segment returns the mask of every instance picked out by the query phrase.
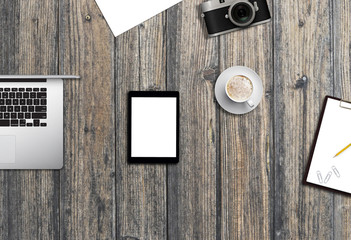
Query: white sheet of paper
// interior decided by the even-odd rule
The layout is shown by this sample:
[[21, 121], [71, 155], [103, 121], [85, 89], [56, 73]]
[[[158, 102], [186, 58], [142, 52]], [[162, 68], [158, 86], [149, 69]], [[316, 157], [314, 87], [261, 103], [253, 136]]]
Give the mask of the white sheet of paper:
[[[346, 150], [335, 158], [334, 157], [338, 152], [351, 143], [351, 109], [341, 108], [339, 100], [331, 99], [329, 98], [327, 102], [324, 114], [315, 148], [307, 178], [307, 182], [308, 182], [345, 192], [351, 193], [351, 147]], [[318, 174], [320, 174], [322, 181], [318, 178]], [[329, 180], [326, 179], [329, 173], [330, 177]], [[337, 170], [337, 172], [333, 171], [334, 166]]]
[[132, 97], [131, 102], [132, 111], [131, 112], [131, 157], [176, 157], [177, 115], [177, 99], [174, 97]]
[[167, 9], [176, 4], [182, 0], [95, 0], [103, 14], [114, 35], [117, 36], [143, 22]]

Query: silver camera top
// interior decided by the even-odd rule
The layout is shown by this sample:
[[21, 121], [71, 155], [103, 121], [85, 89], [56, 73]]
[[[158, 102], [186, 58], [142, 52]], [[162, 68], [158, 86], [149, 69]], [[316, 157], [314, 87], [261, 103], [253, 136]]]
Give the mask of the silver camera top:
[[[204, 2], [201, 4], [202, 12], [204, 12], [211, 11], [217, 9], [233, 5], [236, 1], [236, 3], [245, 2], [250, 2], [247, 0], [229, 0], [224, 2], [220, 2], [220, 0], [211, 0], [209, 1]], [[256, 9], [256, 11], [258, 11], [257, 4], [255, 1], [254, 5]]]
[[212, 0], [204, 2], [201, 4], [202, 12], [206, 12], [221, 8], [229, 6], [232, 4], [232, 1], [229, 1], [221, 3], [219, 0]]

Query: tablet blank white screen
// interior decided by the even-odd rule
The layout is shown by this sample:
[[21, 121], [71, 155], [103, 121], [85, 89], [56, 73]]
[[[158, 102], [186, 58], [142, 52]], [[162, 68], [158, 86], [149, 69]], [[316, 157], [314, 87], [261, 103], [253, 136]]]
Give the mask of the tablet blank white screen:
[[177, 99], [174, 97], [132, 97], [131, 100], [131, 157], [176, 157], [176, 139], [177, 107]]

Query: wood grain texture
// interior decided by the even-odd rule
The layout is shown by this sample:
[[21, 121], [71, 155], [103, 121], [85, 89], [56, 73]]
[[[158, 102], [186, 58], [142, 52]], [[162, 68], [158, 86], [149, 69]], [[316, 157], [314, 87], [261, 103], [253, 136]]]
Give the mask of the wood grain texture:
[[[36, 4], [36, 1], [28, 0], [30, 1], [0, 1], [1, 47], [0, 62], [1, 74], [57, 74], [58, 66], [57, 58], [58, 54], [56, 37], [58, 33], [57, 24], [57, 17], [58, 3], [53, 1], [40, 4]], [[0, 176], [1, 188], [0, 192], [1, 206], [1, 223], [0, 238], [5, 239], [59, 239], [59, 171], [1, 171]], [[47, 28], [48, 25], [53, 27]]]
[[[83, 79], [66, 81], [64, 89], [65, 143], [64, 168], [60, 171], [0, 171], [0, 239], [120, 239], [124, 240], [185, 239], [351, 239], [351, 202], [350, 197], [302, 184], [323, 100], [326, 94], [351, 100], [350, 72], [351, 68], [351, 3], [347, 0], [296, 1], [292, 0], [269, 1], [273, 22], [215, 38], [208, 38], [199, 6], [204, 0], [186, 0], [125, 33], [114, 38], [96, 4], [87, 0], [78, 1], [70, 0], [48, 1], [20, 0], [8, 1], [0, 0], [0, 74], [79, 74]], [[131, 165], [127, 163], [127, 95], [129, 90], [174, 90], [180, 92], [180, 162], [176, 165]], [[256, 71], [263, 80], [265, 90], [262, 102], [253, 112], [243, 116], [234, 116], [224, 111], [215, 101], [214, 86], [219, 73], [232, 65], [244, 65]]]
[[166, 65], [165, 32], [164, 28], [165, 22], [165, 12], [156, 16], [127, 32], [117, 37], [116, 42], [116, 75], [117, 87], [116, 91], [117, 105], [116, 119], [117, 133], [116, 150], [117, 148], [117, 180], [116, 184], [117, 206], [117, 239], [167, 239], [167, 233], [166, 178], [166, 165], [156, 165], [128, 164], [127, 159], [127, 148], [128, 144], [127, 131], [127, 95], [130, 90], [166, 90]]
[[271, 153], [273, 149], [273, 135], [271, 129], [273, 118], [272, 113], [273, 71], [272, 44], [272, 23], [266, 24], [222, 36], [220, 40], [220, 72], [231, 66], [247, 66], [254, 70], [262, 78], [264, 89], [263, 98], [258, 108], [251, 112], [242, 116], [230, 114], [220, 108], [220, 150], [221, 154], [222, 222], [221, 233], [222, 239], [270, 239], [272, 228], [272, 206], [270, 206], [270, 198], [273, 190], [271, 177], [273, 168]]
[[[18, 34], [18, 21], [16, 21], [16, 17], [19, 13], [18, 2], [16, 1], [11, 1], [1, 0], [0, 3], [0, 59], [0, 74], [12, 74], [16, 73], [16, 64], [15, 60], [16, 52], [16, 41], [12, 40], [15, 39], [15, 35]], [[9, 171], [0, 171], [0, 210], [0, 239], [9, 239], [9, 235], [11, 235], [11, 230], [8, 230], [11, 228], [13, 221], [10, 222], [11, 218], [10, 205], [10, 194], [9, 190], [10, 184], [10, 179]]]
[[169, 90], [178, 90], [180, 94], [180, 162], [176, 165], [168, 166], [168, 239], [215, 239], [217, 223], [216, 198], [216, 190], [217, 156], [216, 149], [218, 136], [217, 127], [216, 104], [214, 98], [214, 85], [218, 70], [218, 43], [216, 38], [206, 39], [203, 19], [200, 18], [199, 5], [202, 1], [184, 0], [181, 4], [168, 11], [168, 36], [169, 40], [167, 46], [168, 52], [175, 55], [170, 55], [167, 61]]
[[[61, 239], [114, 239], [116, 235], [115, 216], [116, 212], [115, 189], [115, 102], [114, 91], [115, 87], [114, 78], [114, 38], [94, 1], [81, 1], [61, 0], [60, 5], [60, 55], [60, 74], [76, 74], [81, 76], [81, 80], [73, 80], [65, 81], [64, 95], [65, 103], [64, 107], [65, 157], [64, 167], [61, 171], [60, 226], [60, 233]], [[91, 16], [90, 21], [86, 20], [87, 15]]]
[[[343, 1], [333, 1], [333, 18], [334, 22], [333, 26], [334, 34], [333, 38], [334, 42], [334, 95], [351, 102], [351, 86], [350, 82], [351, 62], [351, 36], [350, 38], [351, 31], [350, 27], [351, 21], [351, 6], [350, 1], [345, 0]], [[333, 228], [334, 235], [334, 239], [351, 239], [351, 230], [350, 226], [351, 222], [351, 201], [350, 196], [347, 196], [339, 194], [335, 194], [334, 199], [334, 230]]]
[[275, 24], [274, 29], [274, 91], [275, 163], [275, 174], [274, 237], [278, 239], [333, 239], [333, 197], [331, 193], [313, 187], [302, 185], [303, 180], [322, 105], [325, 95], [333, 93], [333, 76], [332, 55], [333, 47], [331, 43], [331, 2], [327, 0], [317, 1], [274, 1]]
[[19, 26], [19, 21], [20, 9], [18, 1], [11, 1], [1, 0], [0, 3], [0, 35], [0, 74], [15, 74], [17, 69], [18, 61], [16, 64], [15, 58], [17, 53], [16, 48], [18, 49], [18, 40], [16, 37], [20, 31]]

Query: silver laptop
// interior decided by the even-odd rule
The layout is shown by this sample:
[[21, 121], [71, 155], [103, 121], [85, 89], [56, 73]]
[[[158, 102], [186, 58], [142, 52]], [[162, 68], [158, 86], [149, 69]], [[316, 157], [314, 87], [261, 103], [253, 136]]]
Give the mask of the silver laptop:
[[77, 79], [81, 77], [77, 76], [18, 76], [2, 75], [0, 78], [0, 169], [60, 169], [63, 165], [63, 79]]

